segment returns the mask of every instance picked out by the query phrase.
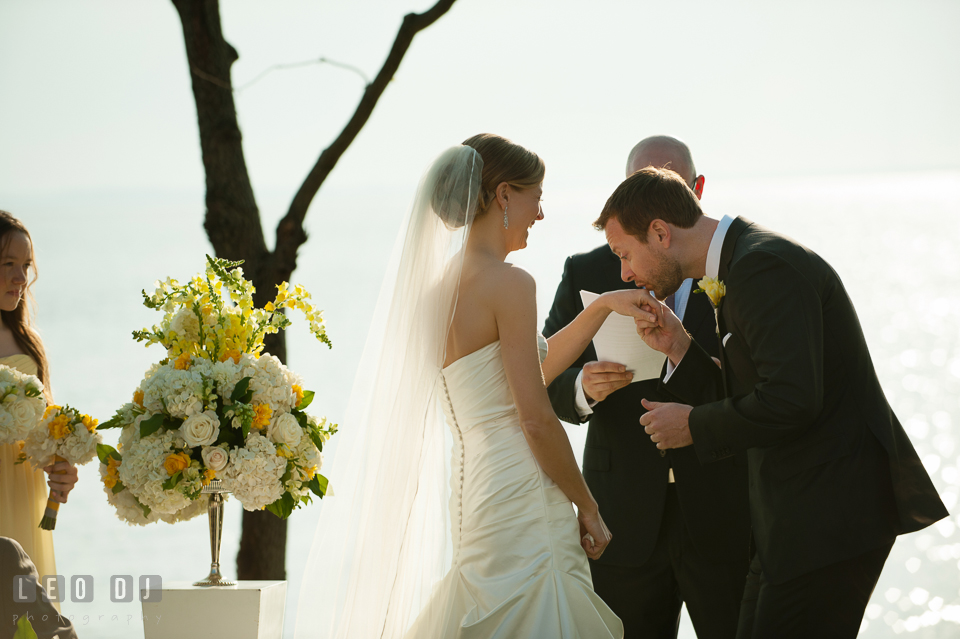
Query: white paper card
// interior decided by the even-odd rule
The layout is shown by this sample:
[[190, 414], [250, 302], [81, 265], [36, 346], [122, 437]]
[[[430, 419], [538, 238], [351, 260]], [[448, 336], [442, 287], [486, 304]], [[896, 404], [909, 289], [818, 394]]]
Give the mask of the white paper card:
[[[604, 322], [593, 340], [599, 361], [608, 361], [625, 365], [626, 369], [634, 374], [632, 382], [650, 379], [659, 378], [665, 358], [665, 355], [647, 346], [637, 333], [635, 323], [632, 317], [611, 313]], [[579, 291], [584, 308], [597, 298], [598, 294], [583, 290]]]

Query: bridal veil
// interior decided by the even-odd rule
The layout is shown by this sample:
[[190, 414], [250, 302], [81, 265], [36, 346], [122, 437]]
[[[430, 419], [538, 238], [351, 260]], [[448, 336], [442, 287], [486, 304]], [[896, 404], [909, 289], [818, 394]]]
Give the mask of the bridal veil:
[[325, 499], [300, 590], [295, 633], [296, 639], [400, 639], [419, 616], [421, 624], [435, 587], [450, 569], [453, 549], [449, 515], [451, 491], [450, 465], [452, 440], [438, 404], [447, 337], [457, 299], [464, 244], [475, 215], [483, 161], [473, 148], [459, 145], [442, 153], [423, 176], [408, 217], [401, 228], [378, 301], [329, 474], [335, 495]]

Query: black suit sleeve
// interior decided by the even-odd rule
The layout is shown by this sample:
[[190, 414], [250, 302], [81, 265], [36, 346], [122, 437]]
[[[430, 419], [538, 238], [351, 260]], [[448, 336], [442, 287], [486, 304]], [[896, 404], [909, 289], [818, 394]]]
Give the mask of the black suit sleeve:
[[[667, 393], [681, 403], [697, 406], [722, 400], [724, 396], [721, 371], [710, 355], [696, 340], [692, 339], [688, 350], [668, 381], [660, 383], [660, 390]], [[667, 364], [663, 366], [665, 375]]]
[[[548, 393], [552, 405], [558, 417], [563, 421], [574, 424], [585, 423], [587, 419], [580, 416], [576, 409], [575, 401], [576, 393], [576, 380], [584, 364], [595, 359], [591, 344], [569, 368], [558, 376], [548, 387]], [[556, 292], [554, 301], [544, 325], [543, 333], [547, 338], [558, 332], [572, 321], [583, 310], [578, 288], [574, 281], [572, 262], [573, 258], [569, 258], [565, 261], [563, 276]]]
[[724, 350], [729, 371], [752, 387], [752, 391], [694, 408], [690, 415], [690, 427], [698, 457], [703, 461], [712, 461], [748, 448], [773, 445], [796, 437], [812, 425], [823, 407], [823, 336], [822, 303], [814, 285], [788, 262], [769, 252], [753, 251], [736, 262], [727, 278], [727, 294], [722, 311], [732, 336]]

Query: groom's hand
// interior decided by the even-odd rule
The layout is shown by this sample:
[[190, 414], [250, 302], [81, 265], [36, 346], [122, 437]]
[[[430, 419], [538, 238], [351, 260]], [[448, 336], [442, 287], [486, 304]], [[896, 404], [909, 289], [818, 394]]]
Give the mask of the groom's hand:
[[653, 300], [643, 307], [656, 315], [656, 321], [651, 321], [638, 317], [634, 318], [638, 334], [649, 347], [667, 355], [674, 366], [678, 365], [688, 349], [692, 339], [683, 326], [681, 321], [667, 305], [658, 300], [651, 298]]
[[627, 372], [624, 365], [611, 362], [589, 362], [583, 366], [582, 387], [587, 398], [591, 401], [602, 401], [612, 393], [629, 385], [633, 378], [633, 373]]
[[689, 415], [694, 407], [688, 405], [673, 403], [660, 403], [642, 399], [641, 404], [647, 411], [639, 420], [645, 431], [656, 445], [658, 449], [669, 449], [685, 447], [694, 444], [689, 428]]

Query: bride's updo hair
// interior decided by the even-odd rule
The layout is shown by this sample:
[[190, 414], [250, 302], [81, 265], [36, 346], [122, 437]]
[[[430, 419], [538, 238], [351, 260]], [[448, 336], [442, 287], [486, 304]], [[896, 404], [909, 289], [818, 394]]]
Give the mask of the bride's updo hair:
[[539, 185], [543, 181], [545, 173], [545, 165], [542, 159], [531, 151], [505, 138], [494, 134], [485, 133], [473, 136], [464, 141], [463, 145], [471, 147], [477, 151], [483, 160], [483, 167], [477, 205], [477, 216], [483, 215], [495, 200], [495, 190], [498, 185], [504, 182], [517, 189], [524, 189]]
[[462, 227], [467, 223], [467, 217], [475, 213], [472, 200], [479, 187], [479, 178], [483, 164], [482, 158], [473, 150], [461, 145], [444, 152], [434, 164], [427, 178], [427, 183], [432, 185], [430, 195], [432, 209], [450, 230]]

